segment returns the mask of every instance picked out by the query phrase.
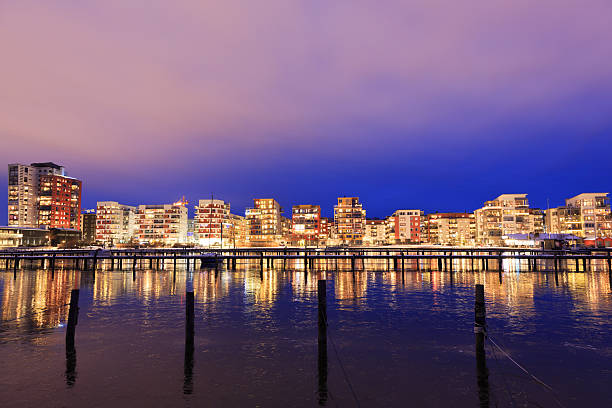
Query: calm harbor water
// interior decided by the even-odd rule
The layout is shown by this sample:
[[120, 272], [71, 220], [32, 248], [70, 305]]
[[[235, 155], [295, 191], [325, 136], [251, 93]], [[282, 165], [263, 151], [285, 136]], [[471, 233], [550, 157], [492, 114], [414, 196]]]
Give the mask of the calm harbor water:
[[[4, 407], [200, 406], [380, 406], [479, 407], [479, 392], [488, 391], [491, 407], [612, 406], [612, 297], [608, 272], [544, 272], [504, 272], [500, 283], [498, 272], [405, 272], [391, 272], [369, 267], [366, 272], [305, 272], [301, 269], [266, 269], [262, 275], [255, 264], [235, 270], [157, 271], [120, 272], [116, 271], [39, 271], [0, 272], [0, 405]], [[554, 390], [550, 391], [526, 375], [487, 340], [485, 347], [489, 387], [478, 383], [474, 332], [474, 284], [484, 283], [490, 337], [524, 367]], [[328, 346], [327, 355], [327, 393], [321, 391], [319, 377], [317, 279], [327, 279]], [[65, 338], [70, 290], [80, 288], [79, 313], [75, 339], [76, 355], [66, 355]], [[185, 291], [192, 288], [195, 293], [195, 340], [192, 354], [185, 350]]]

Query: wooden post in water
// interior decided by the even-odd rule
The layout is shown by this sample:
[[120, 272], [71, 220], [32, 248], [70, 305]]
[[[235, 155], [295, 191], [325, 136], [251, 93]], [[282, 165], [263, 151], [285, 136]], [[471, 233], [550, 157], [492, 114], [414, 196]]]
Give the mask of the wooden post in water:
[[66, 334], [66, 373], [65, 371], [67, 386], [72, 387], [76, 380], [76, 361], [75, 338], [75, 329], [78, 322], [78, 313], [79, 309], [78, 305], [79, 299], [79, 289], [73, 289], [71, 292], [69, 311]]
[[486, 310], [484, 292], [484, 286], [478, 283], [475, 287], [475, 323], [474, 327], [476, 348], [477, 380], [478, 387], [479, 407], [484, 408], [489, 407], [489, 392], [488, 371], [486, 361], [486, 355], [484, 347], [484, 343], [486, 336]]
[[437, 258], [438, 266], [438, 270], [439, 272], [442, 271], [442, 259], [439, 254], [438, 256], [438, 260]]
[[[351, 268], [354, 275], [355, 272], [355, 268], [356, 256], [354, 253], [351, 258]], [[387, 262], [387, 268], [388, 266], [388, 260]]]
[[194, 291], [186, 292], [186, 314], [185, 337], [184, 371], [183, 393], [187, 395], [193, 393], [193, 377], [194, 355]]
[[19, 264], [19, 260], [18, 255], [15, 255], [14, 257], [13, 268], [14, 276], [14, 280], [16, 280], [17, 268], [18, 270]]
[[319, 405], [326, 405], [328, 395], [327, 380], [328, 372], [327, 349], [327, 322], [326, 299], [326, 280], [318, 280], [318, 399]]

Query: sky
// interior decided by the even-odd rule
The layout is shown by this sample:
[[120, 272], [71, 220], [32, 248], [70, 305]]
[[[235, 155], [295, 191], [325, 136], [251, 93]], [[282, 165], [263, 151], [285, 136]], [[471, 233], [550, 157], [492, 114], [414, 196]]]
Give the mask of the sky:
[[[369, 217], [383, 217], [400, 208], [434, 211], [471, 211], [502, 193], [527, 193], [532, 207], [561, 206], [565, 198], [584, 192], [612, 191], [612, 47], [609, 40], [612, 23], [612, 2], [605, 0], [476, 1], [425, 0], [249, 1], [160, 0], [40, 1], [0, 2], [0, 163], [52, 161], [65, 166], [69, 175], [83, 180], [83, 208], [94, 208], [96, 201], [112, 200], [131, 205], [172, 203], [184, 195], [192, 207], [199, 199], [213, 196], [231, 202], [233, 212], [241, 214], [254, 197], [278, 199], [287, 214], [295, 204], [320, 204], [325, 215], [331, 215], [337, 196], [359, 196]], [[6, 194], [0, 194], [0, 225], [7, 225]], [[7, 191], [7, 165], [0, 166], [0, 190]]]

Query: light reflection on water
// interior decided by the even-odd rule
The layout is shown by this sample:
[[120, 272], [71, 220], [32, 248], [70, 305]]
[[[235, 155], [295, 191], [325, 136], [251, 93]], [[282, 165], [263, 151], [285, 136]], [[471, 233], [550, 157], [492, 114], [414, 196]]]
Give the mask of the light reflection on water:
[[[0, 274], [0, 360], [4, 362], [0, 375], [2, 406], [101, 406], [134, 404], [160, 406], [207, 405], [317, 406], [317, 279], [327, 279], [329, 394], [327, 405], [356, 405], [348, 384], [352, 385], [362, 406], [475, 406], [478, 402], [473, 327], [473, 290], [475, 283], [484, 283], [490, 332], [512, 355], [555, 389], [565, 407], [587, 403], [611, 406], [612, 355], [611, 332], [612, 301], [609, 274], [600, 272], [520, 273], [508, 266], [500, 279], [498, 272], [404, 272], [388, 271], [364, 272], [304, 271], [301, 267], [260, 271], [255, 264], [232, 271], [221, 270], [112, 272], [48, 271], [26, 271]], [[554, 398], [491, 348], [487, 347], [491, 406], [555, 406]], [[76, 360], [69, 387], [64, 343], [70, 290], [80, 288], [79, 321], [76, 330]], [[195, 291], [195, 330], [193, 354], [185, 348], [185, 288]]]

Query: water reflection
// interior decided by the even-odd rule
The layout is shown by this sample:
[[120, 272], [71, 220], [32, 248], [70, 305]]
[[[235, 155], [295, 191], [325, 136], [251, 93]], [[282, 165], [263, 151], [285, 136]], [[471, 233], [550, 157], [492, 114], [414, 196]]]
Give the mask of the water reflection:
[[[360, 305], [367, 299], [369, 287], [382, 284], [389, 292], [429, 290], [434, 294], [452, 290], [452, 285], [470, 287], [478, 283], [484, 284], [487, 299], [498, 305], [504, 305], [510, 313], [520, 313], [525, 317], [534, 312], [534, 300], [541, 288], [548, 288], [565, 293], [573, 299], [575, 308], [597, 311], [610, 305], [610, 279], [607, 273], [583, 273], [561, 272], [557, 274], [540, 272], [529, 273], [503, 272], [503, 283], [499, 284], [497, 272], [388, 272], [358, 272], [318, 273], [314, 272], [270, 270], [263, 271], [261, 280], [258, 271], [240, 271], [215, 274], [213, 270], [204, 270], [190, 274], [159, 271], [137, 271], [137, 279], [133, 281], [130, 273], [118, 272], [97, 272], [95, 279], [91, 272], [63, 270], [56, 271], [53, 279], [50, 271], [30, 271], [18, 274], [16, 281], [8, 274], [1, 275], [2, 300], [1, 321], [11, 323], [24, 331], [57, 327], [67, 320], [70, 289], [75, 288], [91, 288], [93, 301], [96, 306], [111, 306], [119, 299], [129, 296], [139, 299], [146, 305], [154, 304], [157, 299], [184, 293], [188, 287], [192, 286], [198, 302], [214, 302], [228, 296], [231, 286], [243, 285], [245, 300], [261, 311], [273, 307], [284, 281], [290, 283], [293, 298], [299, 299], [316, 291], [317, 280], [321, 275], [333, 278], [335, 299], [342, 304]], [[558, 278], [558, 286], [554, 283], [556, 274]]]
[[[62, 348], [59, 363], [44, 361], [73, 393], [97, 375], [107, 381], [99, 387], [118, 387], [119, 377], [129, 385], [143, 377], [143, 389], [165, 395], [165, 405], [177, 404], [161, 390], [166, 387], [182, 397], [205, 403], [207, 397], [216, 405], [277, 405], [282, 397], [300, 398], [304, 405], [353, 405], [339, 362], [340, 358], [359, 396], [368, 399], [364, 406], [401, 405], [407, 393], [414, 404], [436, 406], [494, 404], [504, 380], [511, 376], [510, 388], [523, 392], [519, 374], [491, 359], [489, 352], [473, 342], [473, 285], [484, 284], [488, 318], [497, 337], [510, 336], [509, 351], [559, 388], [575, 389], [574, 371], [583, 375], [584, 390], [610, 379], [608, 367], [612, 354], [609, 339], [612, 308], [609, 273], [590, 272], [517, 272], [513, 266], [503, 270], [501, 284], [498, 271], [485, 272], [456, 269], [454, 273], [429, 270], [425, 264], [419, 272], [378, 265], [378, 271], [354, 272], [330, 262], [327, 270], [294, 268], [289, 261], [284, 267], [259, 269], [259, 265], [239, 265], [237, 270], [213, 269], [182, 270], [104, 271], [23, 271], [0, 274], [1, 317], [0, 326], [0, 356], [4, 361], [10, 353], [30, 357], [30, 364], [54, 355], [68, 330], [70, 290], [80, 288], [82, 312], [76, 336], [66, 336], [65, 362]], [[325, 278], [330, 331], [317, 320], [318, 280]], [[194, 323], [189, 330], [187, 290], [195, 293]], [[454, 394], [444, 399], [434, 385], [442, 379]], [[283, 389], [292, 390], [288, 395], [275, 395]], [[553, 366], [559, 359], [563, 358], [563, 367]], [[49, 390], [57, 392], [57, 387], [47, 384]], [[598, 401], [606, 397], [600, 392]]]

